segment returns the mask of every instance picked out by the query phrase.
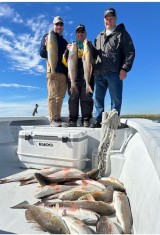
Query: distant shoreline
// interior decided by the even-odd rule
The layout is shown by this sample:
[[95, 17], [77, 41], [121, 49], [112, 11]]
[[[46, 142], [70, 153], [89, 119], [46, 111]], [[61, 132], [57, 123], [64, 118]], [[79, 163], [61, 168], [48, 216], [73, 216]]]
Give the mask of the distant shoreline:
[[144, 118], [151, 119], [156, 118], [160, 118], [160, 114], [128, 114], [124, 115], [120, 115], [121, 118]]

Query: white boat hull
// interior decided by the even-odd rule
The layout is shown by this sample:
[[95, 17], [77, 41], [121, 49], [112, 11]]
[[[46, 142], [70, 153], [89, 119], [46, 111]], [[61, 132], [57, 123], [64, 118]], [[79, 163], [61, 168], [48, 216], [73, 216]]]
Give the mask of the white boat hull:
[[[121, 123], [125, 123], [127, 122], [128, 128], [123, 128], [116, 131], [117, 136], [111, 153], [111, 166], [110, 170], [111, 176], [118, 178], [124, 183], [130, 202], [133, 219], [133, 231], [138, 234], [147, 233], [155, 234], [160, 232], [160, 179], [160, 124], [144, 119], [121, 119]], [[12, 177], [16, 175], [24, 175], [28, 172], [33, 172], [33, 169], [25, 169], [19, 168], [19, 159], [17, 154], [18, 134], [20, 130], [26, 130], [30, 128], [43, 128], [49, 125], [48, 119], [44, 117], [35, 118], [31, 117], [16, 118], [0, 118], [0, 178], [7, 177]], [[24, 234], [22, 233], [33, 234], [39, 233], [41, 232], [36, 230], [25, 220], [24, 210], [13, 210], [10, 207], [25, 200], [32, 204], [37, 201], [34, 196], [35, 194], [35, 184], [19, 187], [19, 182], [12, 182], [14, 183], [0, 184], [0, 195], [1, 205], [0, 210], [1, 214], [0, 225], [0, 233], [15, 233]], [[88, 161], [88, 168], [91, 167], [93, 153], [98, 147], [101, 134], [101, 130], [89, 128], [77, 127], [78, 129], [87, 131], [88, 138], [88, 151], [87, 155], [90, 160], [90, 165]]]

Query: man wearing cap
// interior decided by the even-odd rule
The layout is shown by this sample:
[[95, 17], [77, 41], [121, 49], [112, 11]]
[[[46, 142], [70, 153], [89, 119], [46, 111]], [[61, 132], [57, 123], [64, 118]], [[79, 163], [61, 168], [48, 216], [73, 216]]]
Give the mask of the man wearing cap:
[[104, 112], [104, 103], [107, 89], [108, 87], [111, 99], [111, 109], [116, 109], [119, 115], [120, 115], [122, 100], [123, 81], [126, 77], [128, 72], [131, 70], [132, 66], [135, 56], [135, 50], [132, 39], [126, 30], [124, 24], [116, 25], [117, 15], [115, 9], [109, 7], [104, 13], [104, 21], [105, 29], [99, 34], [95, 40], [95, 47], [97, 51], [97, 58], [95, 62], [95, 103], [96, 113], [95, 118], [96, 120], [92, 127], [96, 128], [97, 127], [101, 127], [102, 116], [102, 112]]
[[[89, 127], [90, 119], [92, 118], [93, 106], [93, 100], [92, 98], [93, 94], [89, 92], [90, 93], [86, 93], [86, 84], [84, 78], [84, 72], [82, 59], [83, 51], [83, 43], [86, 38], [86, 30], [85, 25], [81, 24], [76, 27], [76, 42], [78, 46], [78, 57], [77, 76], [75, 82], [77, 90], [75, 92], [75, 90], [71, 93], [70, 91], [71, 83], [69, 79], [68, 86], [69, 98], [68, 102], [69, 106], [69, 127], [76, 127], [79, 114], [79, 103], [80, 101], [81, 110], [82, 120], [81, 120], [84, 127]], [[93, 90], [94, 86], [94, 79], [93, 74], [92, 74], [90, 82], [91, 89]], [[69, 43], [67, 47], [69, 51], [69, 49], [71, 45]], [[93, 47], [93, 45], [89, 42], [91, 47]]]
[[40, 55], [42, 58], [46, 58], [46, 69], [47, 77], [48, 97], [48, 108], [49, 112], [50, 124], [52, 126], [60, 126], [62, 125], [61, 116], [61, 110], [64, 97], [66, 92], [67, 86], [67, 73], [68, 73], [67, 69], [62, 62], [62, 56], [65, 50], [67, 45], [67, 41], [63, 38], [62, 33], [64, 29], [64, 23], [63, 19], [59, 16], [56, 16], [53, 21], [53, 30], [56, 34], [58, 46], [58, 60], [56, 69], [55, 71], [54, 78], [52, 74], [51, 76], [51, 67], [49, 63], [48, 63], [46, 46], [47, 38], [48, 33], [44, 35], [41, 41], [40, 51]]

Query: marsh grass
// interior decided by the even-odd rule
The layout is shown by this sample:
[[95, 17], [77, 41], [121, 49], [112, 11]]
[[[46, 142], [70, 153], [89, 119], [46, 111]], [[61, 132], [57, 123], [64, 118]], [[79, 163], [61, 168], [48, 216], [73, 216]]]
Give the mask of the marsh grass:
[[160, 118], [160, 114], [127, 114], [125, 115], [120, 115], [121, 118], [138, 118], [153, 119]]

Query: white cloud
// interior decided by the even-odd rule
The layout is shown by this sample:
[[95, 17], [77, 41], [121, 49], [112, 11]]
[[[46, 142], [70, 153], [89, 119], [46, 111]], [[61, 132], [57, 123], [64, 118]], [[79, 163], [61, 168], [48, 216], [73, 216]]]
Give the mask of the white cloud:
[[61, 7], [55, 7], [54, 10], [55, 14], [60, 14], [62, 12]]
[[0, 16], [3, 17], [11, 17], [13, 14], [14, 10], [10, 8], [7, 4], [1, 4], [0, 7]]
[[18, 23], [23, 23], [23, 20], [17, 12], [7, 4], [1, 4], [0, 7], [0, 17], [11, 18], [12, 21]]
[[16, 13], [15, 11], [14, 16], [12, 20], [13, 22], [18, 23], [23, 23], [23, 20], [18, 13]]
[[13, 37], [14, 35], [14, 33], [9, 29], [8, 28], [0, 27], [0, 33], [1, 33], [7, 36]]
[[[42, 65], [42, 59], [39, 54], [40, 43], [42, 36], [52, 28], [52, 22], [48, 22], [46, 15], [41, 14], [35, 17], [28, 19], [22, 19], [20, 15], [12, 8], [7, 4], [0, 4], [0, 17], [9, 17], [12, 21], [22, 23], [23, 21], [23, 27], [24, 29], [19, 32], [15, 32], [9, 28], [5, 27], [0, 27], [0, 52], [3, 52], [3, 56], [9, 59], [8, 61], [9, 65], [7, 68], [13, 71], [16, 70], [31, 74], [39, 75], [45, 72], [46, 69], [44, 63]], [[55, 7], [53, 12], [57, 14], [63, 11], [63, 15], [65, 15], [64, 12], [69, 11], [70, 7], [67, 6], [62, 9], [61, 7]], [[73, 34], [66, 31], [64, 31], [62, 35], [71, 39], [68, 41], [72, 41]], [[74, 22], [66, 16], [63, 17], [67, 25], [72, 25]], [[25, 31], [26, 26], [27, 30]], [[4, 65], [3, 71], [5, 67]]]
[[[14, 33], [11, 29], [4, 27], [0, 27], [0, 49], [3, 53], [9, 60], [10, 65], [9, 69], [13, 71], [16, 70], [26, 72], [32, 74], [40, 74], [45, 73], [45, 67], [41, 63], [42, 58], [40, 57], [39, 52], [40, 42], [41, 38], [49, 29], [49, 22], [47, 22], [44, 15], [40, 15], [34, 18], [26, 19], [28, 20], [23, 20], [19, 14], [12, 8], [7, 4], [0, 4], [0, 17], [10, 18], [13, 22], [24, 23], [24, 31], [19, 33]], [[25, 27], [31, 29], [31, 33], [25, 33]]]
[[69, 6], [65, 6], [65, 10], [68, 11], [72, 10], [71, 9], [71, 7]]
[[8, 87], [21, 88], [26, 88], [31, 90], [32, 89], [39, 89], [39, 87], [31, 86], [27, 85], [23, 85], [12, 83], [8, 84], [4, 83], [0, 83], [0, 87]]
[[37, 27], [39, 27], [39, 30], [34, 35], [23, 33], [24, 34], [15, 35], [10, 29], [2, 27], [0, 29], [1, 34], [0, 37], [0, 50], [4, 52], [6, 56], [10, 59], [11, 65], [12, 65], [10, 69], [13, 70], [15, 69], [21, 71], [27, 72], [33, 74], [40, 74], [45, 72], [45, 69], [43, 65], [41, 65], [41, 58], [39, 54], [40, 36], [40, 28], [37, 24]]
[[66, 23], [68, 23], [70, 25], [74, 24], [74, 21], [70, 20]]
[[11, 42], [6, 39], [4, 39], [1, 35], [0, 38], [0, 50], [5, 51], [3, 52], [8, 52], [8, 53], [12, 52], [13, 49], [11, 45]]
[[36, 37], [42, 36], [44, 34], [49, 30], [49, 23], [45, 18], [47, 17], [44, 15], [40, 15], [34, 18], [29, 19], [26, 21], [26, 25], [31, 28], [31, 30], [35, 33]]

